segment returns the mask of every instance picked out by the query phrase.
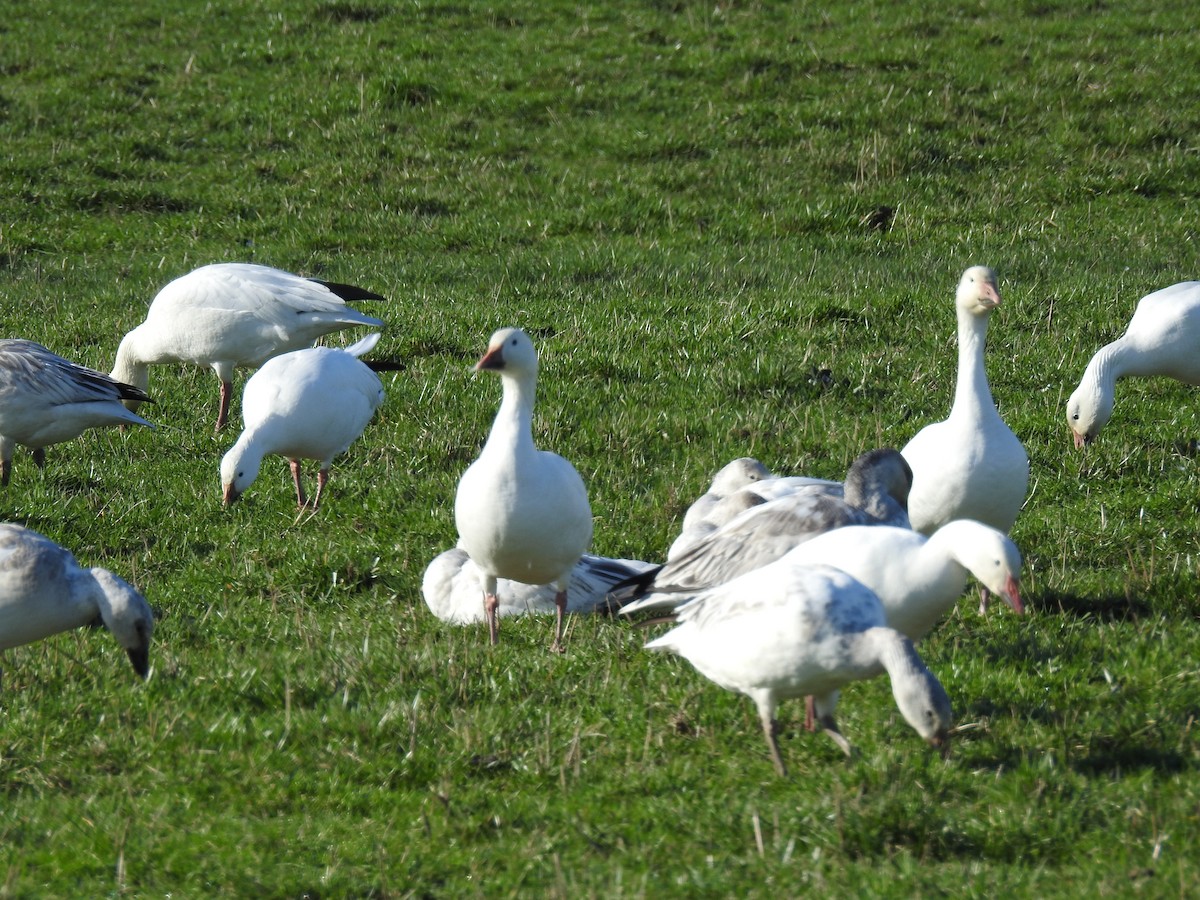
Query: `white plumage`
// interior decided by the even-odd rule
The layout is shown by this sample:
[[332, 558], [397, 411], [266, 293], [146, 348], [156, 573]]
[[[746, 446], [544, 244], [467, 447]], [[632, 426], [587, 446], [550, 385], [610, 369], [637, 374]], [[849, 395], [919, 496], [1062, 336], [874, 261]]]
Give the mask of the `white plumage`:
[[887, 670], [896, 702], [905, 719], [926, 740], [941, 747], [951, 725], [951, 706], [943, 687], [920, 659], [908, 638], [888, 626], [880, 600], [867, 588], [837, 568], [794, 563], [786, 557], [701, 594], [676, 610], [677, 627], [646, 645], [649, 649], [670, 651], [686, 658], [699, 672], [722, 687], [745, 694], [755, 702], [776, 769], [782, 776], [786, 771], [777, 745], [775, 713], [779, 700], [813, 694], [818, 721], [846, 754], [851, 753], [849, 744], [838, 730], [834, 716], [839, 689], [852, 681], [869, 678]]
[[0, 524], [0, 650], [23, 645], [62, 632], [88, 625], [99, 619], [125, 650], [136, 672], [143, 678], [147, 677], [149, 664], [148, 653], [153, 627], [153, 615], [142, 595], [127, 582], [106, 569], [80, 567], [70, 552], [37, 532], [15, 524]]
[[309, 346], [324, 334], [355, 326], [383, 327], [383, 322], [347, 306], [345, 300], [383, 299], [380, 295], [352, 286], [313, 280], [270, 267], [243, 263], [219, 263], [201, 267], [165, 285], [151, 303], [144, 322], [126, 334], [119, 346], [112, 375], [145, 391], [149, 384], [148, 366], [169, 363], [188, 363], [212, 368], [221, 382], [220, 404], [216, 426], [219, 431], [227, 422], [235, 367], [259, 367], [269, 358]]
[[586, 489], [580, 475], [568, 461], [554, 453], [536, 448], [531, 433], [538, 367], [536, 351], [527, 333], [510, 327], [494, 333], [476, 369], [499, 373], [504, 393], [492, 430], [478, 458], [461, 477], [455, 498], [455, 518], [461, 546], [480, 569], [484, 608], [492, 644], [498, 640], [497, 581], [502, 578], [533, 585], [552, 584], [556, 587], [556, 625], [553, 649], [560, 649], [571, 571], [590, 544], [593, 526]]
[[888, 624], [916, 642], [925, 636], [962, 595], [970, 573], [989, 591], [1001, 597], [1018, 615], [1024, 611], [1019, 588], [1021, 557], [1016, 545], [1003, 532], [972, 520], [957, 520], [944, 525], [928, 537], [912, 530], [885, 526], [840, 528], [819, 536], [791, 551], [786, 558], [795, 564], [827, 564], [843, 570], [872, 590], [880, 598]]
[[[465, 550], [456, 547], [439, 554], [426, 568], [422, 583], [422, 595], [429, 609], [442, 621], [463, 625], [486, 621], [484, 608], [480, 601], [482, 574]], [[571, 570], [567, 595], [569, 613], [606, 613], [614, 610], [607, 598], [608, 592], [618, 583], [653, 567], [650, 563], [626, 559], [616, 559], [584, 554]], [[556, 589], [549, 585], [531, 585], [499, 578], [496, 590], [498, 600], [497, 615], [501, 617], [556, 612]]]
[[1168, 376], [1189, 385], [1200, 385], [1200, 281], [1179, 283], [1152, 293], [1140, 300], [1124, 335], [1098, 350], [1088, 364], [1081, 381], [1067, 402], [1067, 416], [1077, 448], [1094, 440], [1111, 417], [1114, 404], [1115, 382], [1120, 378], [1132, 376]]
[[74, 363], [30, 340], [0, 340], [0, 484], [8, 485], [16, 445], [32, 448], [38, 466], [44, 465], [44, 447], [74, 439], [88, 428], [132, 424], [154, 427], [124, 407], [121, 400], [144, 402], [150, 399], [141, 389], [115, 380], [108, 375]]
[[1001, 303], [994, 271], [978, 265], [965, 271], [955, 295], [958, 324], [958, 373], [954, 402], [948, 419], [922, 428], [901, 451], [913, 470], [913, 485], [907, 502], [912, 529], [928, 534], [953, 519], [973, 519], [1009, 532], [1024, 501], [1029, 478], [1029, 462], [1023, 446], [998, 413], [992, 399], [984, 365], [984, 353], [989, 314]]
[[301, 459], [319, 460], [318, 485], [312, 508], [318, 509], [333, 460], [361, 435], [385, 396], [380, 378], [357, 357], [369, 351], [381, 337], [374, 332], [346, 349], [318, 347], [299, 350], [269, 359], [248, 381], [243, 394], [244, 431], [222, 460], [220, 470], [226, 505], [237, 500], [257, 477], [264, 456], [275, 453], [289, 459], [300, 509], [308, 505], [301, 481]]

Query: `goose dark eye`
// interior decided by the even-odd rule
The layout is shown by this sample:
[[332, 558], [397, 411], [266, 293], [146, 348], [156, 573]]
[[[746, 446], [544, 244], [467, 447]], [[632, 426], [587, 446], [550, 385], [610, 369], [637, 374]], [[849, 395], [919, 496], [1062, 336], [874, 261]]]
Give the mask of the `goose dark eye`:
[[1072, 416], [1072, 420], [1077, 421], [1078, 421], [1079, 417], [1079, 413], [1074, 413]]

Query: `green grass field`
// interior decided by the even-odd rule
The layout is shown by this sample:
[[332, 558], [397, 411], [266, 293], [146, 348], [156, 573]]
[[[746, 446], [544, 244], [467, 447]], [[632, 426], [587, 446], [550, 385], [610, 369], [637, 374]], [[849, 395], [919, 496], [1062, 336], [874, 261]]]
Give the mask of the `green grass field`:
[[[154, 430], [93, 432], [50, 449], [43, 473], [21, 452], [0, 511], [135, 582], [159, 611], [150, 679], [141, 684], [108, 634], [76, 632], [4, 653], [0, 704], [0, 897], [790, 896], [1194, 896], [1200, 889], [1200, 629], [1198, 421], [1195, 392], [1169, 381], [1122, 382], [1112, 423], [1086, 453], [1073, 450], [1063, 408], [1093, 351], [1121, 333], [1140, 295], [1197, 276], [1200, 106], [1193, 5], [1180, 2], [712, 3], [413, 2], [65, 3], [48, 16], [37, 4], [15, 3], [0, 26], [0, 337], [25, 337], [107, 372], [119, 341], [166, 281], [212, 260], [255, 261], [386, 293], [380, 355], [405, 361], [368, 432], [338, 461], [320, 514], [297, 522], [286, 462], [272, 457], [242, 503], [222, 508], [217, 464], [237, 433], [212, 433], [218, 387], [212, 372], [165, 367], [151, 372]], [[970, 593], [920, 650], [947, 688], [963, 730], [945, 762], [904, 725], [883, 678], [844, 691], [838, 720], [860, 754], [847, 762], [829, 739], [802, 731], [800, 703], [782, 708], [787, 780], [775, 777], [750, 701], [709, 684], [683, 661], [642, 651], [649, 634], [624, 621], [573, 619], [564, 656], [549, 653], [552, 619], [506, 621], [494, 650], [481, 627], [444, 626], [424, 607], [418, 588], [426, 562], [454, 542], [453, 488], [489, 430], [500, 387], [468, 371], [496, 327], [519, 324], [536, 337], [542, 360], [536, 439], [573, 460], [590, 487], [598, 554], [661, 559], [687, 506], [727, 459], [753, 454], [777, 472], [839, 477], [861, 450], [903, 442], [949, 410], [955, 372], [953, 290], [963, 269], [978, 262], [999, 270], [1004, 301], [989, 330], [988, 369], [995, 401], [1030, 453], [1032, 492], [1012, 535], [1025, 554], [1025, 619], [1001, 607], [980, 618]], [[890, 231], [870, 226], [878, 207], [895, 209]]]

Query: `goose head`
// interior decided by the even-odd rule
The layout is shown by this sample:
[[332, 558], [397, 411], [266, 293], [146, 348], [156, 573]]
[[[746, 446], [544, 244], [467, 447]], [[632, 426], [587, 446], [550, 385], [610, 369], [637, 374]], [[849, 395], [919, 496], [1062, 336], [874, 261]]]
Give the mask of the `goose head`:
[[965, 271], [959, 283], [956, 294], [956, 304], [959, 309], [973, 316], [986, 316], [1000, 304], [1001, 300], [997, 285], [997, 275], [991, 268], [984, 266], [973, 266]]
[[1083, 383], [1075, 390], [1067, 402], [1067, 420], [1077, 449], [1091, 443], [1098, 435], [1111, 416], [1113, 408], [1113, 397], [1111, 393], [1107, 394], [1096, 386]]
[[901, 714], [910, 725], [922, 738], [945, 754], [949, 748], [949, 735], [953, 722], [951, 702], [944, 688], [933, 673], [924, 666], [908, 638], [902, 638], [902, 654], [908, 659], [903, 675], [892, 674], [892, 686], [894, 699]]
[[727, 496], [742, 488], [759, 481], [770, 477], [770, 471], [759, 461], [750, 457], [741, 457], [730, 462], [717, 472], [711, 484], [710, 492], [719, 496]]
[[251, 452], [244, 442], [245, 434], [226, 454], [221, 460], [220, 471], [223, 490], [223, 503], [227, 506], [237, 501], [255, 480], [260, 471], [262, 458], [261, 453]]
[[505, 328], [497, 331], [490, 338], [487, 350], [475, 366], [475, 371], [492, 371], [527, 378], [536, 376], [538, 365], [537, 355], [532, 340], [524, 331], [518, 328]]
[[153, 628], [153, 613], [143, 597], [135, 588], [123, 579], [105, 569], [95, 568], [90, 571], [101, 592], [98, 602], [102, 622], [126, 652], [135, 671], [144, 679], [149, 675], [149, 646]]
[[993, 594], [999, 596], [1018, 614], [1024, 614], [1024, 606], [1020, 594], [1020, 576], [1022, 561], [1018, 548], [1006, 534], [994, 528], [972, 520], [961, 520], [944, 526], [939, 531], [949, 529], [955, 533], [956, 544], [954, 554], [979, 582]]
[[845, 481], [844, 495], [847, 502], [856, 507], [876, 510], [885, 496], [889, 496], [901, 507], [907, 509], [907, 503], [913, 480], [913, 473], [908, 463], [899, 452], [891, 448], [880, 448], [863, 453], [852, 462]]

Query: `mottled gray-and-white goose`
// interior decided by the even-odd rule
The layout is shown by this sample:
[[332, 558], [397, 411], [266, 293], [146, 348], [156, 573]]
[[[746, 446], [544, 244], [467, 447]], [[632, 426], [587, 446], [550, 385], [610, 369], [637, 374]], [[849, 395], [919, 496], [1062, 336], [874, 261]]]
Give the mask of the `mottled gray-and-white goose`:
[[39, 533], [19, 525], [6, 523], [0, 525], [0, 650], [24, 645], [59, 633], [88, 625], [99, 619], [126, 652], [135, 671], [144, 679], [149, 669], [149, 646], [153, 630], [153, 615], [142, 595], [130, 584], [106, 569], [81, 567], [69, 551]]
[[35, 463], [41, 468], [45, 459], [45, 447], [74, 439], [88, 428], [133, 424], [153, 427], [149, 422], [125, 408], [121, 401], [146, 402], [150, 399], [141, 389], [65, 359], [37, 343], [27, 340], [0, 340], [0, 486], [9, 483], [16, 445], [26, 446], [33, 450]]
[[870, 678], [886, 671], [891, 679], [893, 695], [902, 715], [921, 737], [938, 747], [945, 745], [952, 720], [950, 701], [940, 682], [925, 666], [908, 638], [888, 626], [880, 600], [866, 587], [837, 568], [795, 563], [785, 557], [701, 594], [675, 611], [677, 627], [646, 644], [648, 649], [670, 651], [687, 659], [700, 673], [722, 687], [744, 694], [754, 700], [777, 773], [787, 774], [777, 743], [776, 707], [781, 699], [813, 695], [818, 723], [848, 756], [852, 748], [837, 728], [834, 713], [840, 688], [853, 681]]

